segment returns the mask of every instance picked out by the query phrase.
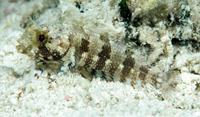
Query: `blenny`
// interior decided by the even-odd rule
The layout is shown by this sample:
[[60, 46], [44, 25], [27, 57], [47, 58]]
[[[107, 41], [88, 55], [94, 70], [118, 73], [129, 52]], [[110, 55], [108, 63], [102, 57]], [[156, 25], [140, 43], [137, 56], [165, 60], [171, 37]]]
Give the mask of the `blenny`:
[[48, 61], [63, 61], [63, 65], [69, 65], [70, 63], [70, 68], [76, 71], [80, 71], [84, 69], [86, 71], [90, 74], [95, 76], [100, 77], [108, 81], [118, 81], [133, 85], [137, 83], [145, 83], [147, 82], [155, 85], [159, 87], [162, 81], [157, 75], [151, 72], [150, 66], [146, 65], [141, 65], [137, 63], [129, 50], [125, 47], [112, 41], [107, 38], [97, 34], [89, 33], [85, 33], [84, 30], [79, 29], [78, 31], [73, 30], [65, 28], [61, 26], [57, 26], [55, 27], [51, 26], [47, 26], [43, 25], [39, 26], [32, 24], [27, 27], [25, 31], [21, 37], [18, 41], [19, 45], [17, 47], [18, 51], [22, 53], [40, 60], [42, 60], [48, 63]]

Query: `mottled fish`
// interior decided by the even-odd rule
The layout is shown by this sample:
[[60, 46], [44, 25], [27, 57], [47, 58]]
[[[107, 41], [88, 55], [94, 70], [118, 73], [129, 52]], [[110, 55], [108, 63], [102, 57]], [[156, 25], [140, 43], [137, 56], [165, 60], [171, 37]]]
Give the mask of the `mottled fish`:
[[149, 65], [139, 65], [135, 60], [129, 50], [122, 46], [100, 35], [96, 34], [87, 34], [83, 31], [81, 32], [80, 30], [76, 32], [62, 27], [62, 26], [53, 27], [47, 26], [37, 26], [32, 24], [28, 26], [20, 39], [18, 40], [19, 44], [17, 47], [18, 51], [25, 54], [38, 59], [45, 61], [64, 61], [63, 65], [71, 64], [71, 69], [75, 69], [75, 71], [79, 71], [84, 70], [91, 74], [104, 79], [108, 81], [119, 81], [124, 82], [128, 84], [134, 85], [136, 83], [141, 82], [145, 83], [148, 82], [156, 86], [160, 86], [159, 85], [162, 81], [157, 79], [157, 76], [152, 74]]

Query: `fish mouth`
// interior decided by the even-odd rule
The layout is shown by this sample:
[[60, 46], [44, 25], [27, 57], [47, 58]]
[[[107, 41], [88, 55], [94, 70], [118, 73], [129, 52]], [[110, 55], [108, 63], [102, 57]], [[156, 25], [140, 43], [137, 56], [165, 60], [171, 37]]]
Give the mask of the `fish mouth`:
[[34, 53], [31, 53], [32, 47], [33, 46], [25, 46], [22, 44], [20, 44], [16, 46], [17, 52], [20, 53], [33, 57], [34, 57]]

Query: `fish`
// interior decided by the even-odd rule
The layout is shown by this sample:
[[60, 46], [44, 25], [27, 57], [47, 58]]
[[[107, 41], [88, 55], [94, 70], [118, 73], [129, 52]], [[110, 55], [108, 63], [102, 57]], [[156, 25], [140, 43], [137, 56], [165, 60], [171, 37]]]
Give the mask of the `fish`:
[[84, 74], [85, 72], [92, 76], [99, 77], [108, 81], [121, 82], [132, 85], [150, 83], [157, 87], [160, 87], [162, 83], [162, 76], [161, 79], [157, 73], [152, 72], [150, 65], [141, 64], [136, 61], [136, 56], [133, 55], [129, 49], [124, 46], [105, 37], [99, 34], [90, 33], [86, 33], [83, 28], [77, 28], [76, 30], [73, 28], [67, 28], [61, 25], [54, 26], [46, 25], [42, 25], [30, 24], [25, 30], [21, 37], [18, 40], [19, 45], [17, 47], [18, 52], [25, 54], [36, 59], [41, 60], [47, 63], [53, 61], [57, 62], [61, 62], [65, 66], [69, 66], [71, 71]]

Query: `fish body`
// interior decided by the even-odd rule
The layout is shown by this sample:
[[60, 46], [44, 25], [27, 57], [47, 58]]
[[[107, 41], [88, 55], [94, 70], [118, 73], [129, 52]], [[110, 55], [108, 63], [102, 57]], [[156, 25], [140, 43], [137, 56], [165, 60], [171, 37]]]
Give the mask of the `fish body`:
[[108, 81], [120, 81], [129, 84], [133, 85], [139, 82], [149, 82], [153, 84], [157, 85], [158, 81], [155, 75], [152, 75], [149, 65], [141, 65], [136, 62], [134, 57], [129, 50], [122, 45], [112, 41], [100, 35], [96, 34], [87, 34], [83, 31], [81, 32], [80, 30], [76, 32], [60, 27], [55, 27], [41, 26], [29, 25], [22, 36], [18, 41], [19, 43], [18, 47], [18, 51], [25, 54], [38, 59], [45, 61], [64, 61], [63, 65], [71, 64], [71, 68], [77, 71], [84, 69], [89, 73], [98, 77], [100, 77]]

